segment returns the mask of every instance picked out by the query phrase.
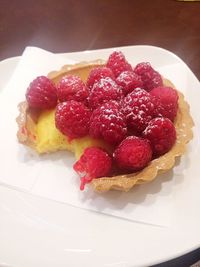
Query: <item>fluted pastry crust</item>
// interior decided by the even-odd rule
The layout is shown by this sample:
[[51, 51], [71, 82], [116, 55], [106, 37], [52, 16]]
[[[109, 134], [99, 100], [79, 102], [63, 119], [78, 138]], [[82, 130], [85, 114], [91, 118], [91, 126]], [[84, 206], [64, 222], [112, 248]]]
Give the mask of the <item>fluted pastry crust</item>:
[[[194, 125], [192, 118], [190, 114], [190, 109], [188, 104], [185, 100], [183, 94], [175, 88], [173, 84], [168, 80], [163, 78], [164, 85], [173, 87], [177, 90], [179, 97], [179, 106], [177, 115], [174, 123], [177, 134], [177, 138], [176, 142], [170, 151], [156, 159], [152, 160], [144, 169], [138, 172], [130, 174], [111, 177], [104, 177], [92, 180], [91, 185], [95, 191], [102, 192], [110, 190], [114, 190], [129, 191], [134, 185], [149, 182], [156, 178], [158, 174], [166, 172], [173, 167], [175, 163], [175, 159], [185, 153], [186, 145], [193, 137], [192, 128]], [[36, 113], [29, 109], [26, 101], [19, 104], [20, 115], [17, 117], [17, 121], [19, 128], [17, 135], [19, 142], [31, 147], [34, 148], [36, 143], [36, 135], [35, 128], [39, 114]], [[83, 62], [73, 65], [69, 65], [63, 66], [61, 70], [49, 73], [48, 77], [56, 83], [66, 74], [75, 74], [80, 76], [82, 80], [86, 80], [89, 72], [93, 68], [104, 64], [104, 61], [100, 60], [88, 62]]]

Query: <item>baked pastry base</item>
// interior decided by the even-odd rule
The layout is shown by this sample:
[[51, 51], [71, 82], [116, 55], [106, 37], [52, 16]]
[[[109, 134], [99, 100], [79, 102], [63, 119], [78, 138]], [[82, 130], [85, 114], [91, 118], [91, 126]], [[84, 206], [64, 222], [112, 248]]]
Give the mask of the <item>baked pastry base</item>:
[[[170, 151], [156, 159], [152, 160], [143, 170], [130, 174], [120, 175], [109, 177], [104, 177], [92, 180], [90, 184], [95, 191], [99, 192], [103, 192], [111, 190], [129, 191], [134, 186], [137, 184], [141, 184], [149, 182], [156, 178], [160, 174], [165, 172], [173, 168], [176, 158], [184, 154], [186, 150], [186, 145], [193, 137], [192, 128], [194, 125], [192, 118], [190, 114], [190, 109], [188, 104], [185, 100], [183, 94], [179, 92], [169, 80], [163, 78], [164, 85], [172, 87], [177, 90], [179, 96], [179, 106], [177, 115], [174, 123], [177, 134], [177, 138], [176, 142]], [[19, 104], [20, 115], [17, 117], [17, 121], [19, 128], [17, 135], [19, 142], [28, 146], [34, 148], [36, 143], [36, 125], [39, 113], [29, 109], [26, 101]], [[104, 65], [104, 61], [100, 60], [89, 62], [83, 62], [73, 65], [66, 65], [59, 71], [53, 71], [47, 76], [56, 83], [66, 74], [74, 74], [80, 76], [82, 80], [86, 80], [91, 69], [95, 67]]]

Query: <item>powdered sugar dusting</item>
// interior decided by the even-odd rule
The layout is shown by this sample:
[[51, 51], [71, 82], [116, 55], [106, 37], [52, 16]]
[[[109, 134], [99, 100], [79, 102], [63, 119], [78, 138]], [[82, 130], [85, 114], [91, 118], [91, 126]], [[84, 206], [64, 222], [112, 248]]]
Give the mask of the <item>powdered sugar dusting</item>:
[[90, 129], [90, 134], [94, 137], [98, 138], [98, 137], [102, 138], [109, 143], [114, 144], [119, 143], [125, 137], [127, 132], [126, 119], [124, 115], [120, 110], [120, 108], [119, 104], [115, 101], [109, 101], [101, 106], [95, 110], [94, 110], [91, 118]]
[[114, 80], [113, 80], [109, 77], [108, 77], [100, 79], [98, 82], [96, 82], [91, 90], [88, 100], [89, 102], [89, 106], [93, 109], [97, 108], [98, 107], [104, 103], [108, 102], [110, 100], [115, 100], [119, 101], [122, 99], [123, 95], [121, 87], [116, 84]]
[[123, 103], [123, 111], [126, 116], [128, 124], [129, 129], [135, 133], [141, 133], [146, 127], [148, 123], [154, 116], [155, 110], [155, 106], [151, 96], [149, 93], [142, 89], [137, 88], [132, 92], [125, 97]]

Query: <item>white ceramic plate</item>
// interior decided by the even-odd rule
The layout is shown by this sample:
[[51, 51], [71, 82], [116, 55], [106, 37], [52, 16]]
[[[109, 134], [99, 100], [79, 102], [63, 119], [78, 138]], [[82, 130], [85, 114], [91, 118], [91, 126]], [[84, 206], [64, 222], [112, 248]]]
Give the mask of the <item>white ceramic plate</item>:
[[[193, 146], [195, 148], [187, 162], [184, 170], [174, 184], [174, 199], [173, 222], [171, 227], [165, 228], [136, 223], [84, 210], [31, 195], [0, 186], [0, 265], [17, 267], [48, 266], [59, 266], [116, 267], [147, 266], [161, 262], [181, 255], [196, 248], [200, 245], [200, 233], [199, 229], [200, 221], [200, 196], [199, 192], [200, 184], [199, 170], [200, 154], [200, 143], [198, 137], [200, 130], [200, 118], [198, 110], [200, 95], [200, 84], [189, 68], [175, 55], [163, 49], [149, 46], [133, 46], [120, 48], [126, 55], [134, 57], [135, 63], [150, 60], [155, 67], [161, 67], [167, 65], [180, 63], [186, 71], [178, 77], [175, 72], [174, 76], [177, 81], [176, 85], [178, 86], [178, 79], [184, 79], [186, 97], [191, 106], [191, 111], [195, 122]], [[78, 61], [100, 58], [106, 58], [113, 49], [100, 50], [63, 54], [68, 58]], [[12, 58], [0, 62], [0, 89], [5, 85], [18, 62], [19, 58]]]

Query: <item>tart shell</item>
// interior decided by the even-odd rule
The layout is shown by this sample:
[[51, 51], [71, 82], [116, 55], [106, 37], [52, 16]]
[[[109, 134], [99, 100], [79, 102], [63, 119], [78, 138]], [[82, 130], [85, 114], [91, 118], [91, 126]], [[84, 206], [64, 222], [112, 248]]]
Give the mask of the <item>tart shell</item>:
[[[105, 192], [111, 190], [129, 191], [134, 186], [137, 184], [141, 184], [149, 182], [156, 178], [160, 174], [170, 170], [174, 166], [176, 158], [184, 154], [186, 150], [186, 145], [193, 137], [192, 127], [195, 125], [190, 114], [190, 109], [188, 103], [186, 102], [182, 93], [176, 89], [174, 85], [167, 79], [163, 78], [164, 85], [172, 87], [177, 90], [179, 96], [179, 100], [178, 104], [179, 106], [176, 118], [174, 124], [176, 129], [177, 137], [175, 144], [169, 152], [153, 160], [142, 170], [138, 172], [130, 174], [108, 177], [104, 177], [92, 180], [90, 184], [95, 191], [100, 192]], [[16, 120], [18, 124], [18, 130], [17, 135], [19, 142], [35, 149], [36, 139], [36, 125], [39, 113], [29, 108], [26, 102], [19, 103], [19, 115]], [[82, 80], [86, 81], [88, 74], [92, 68], [103, 65], [105, 61], [99, 60], [88, 62], [83, 62], [73, 65], [66, 65], [59, 71], [54, 71], [48, 74], [48, 76], [52, 81], [56, 83], [66, 74], [74, 74], [79, 76]]]

